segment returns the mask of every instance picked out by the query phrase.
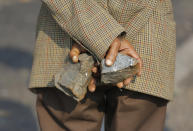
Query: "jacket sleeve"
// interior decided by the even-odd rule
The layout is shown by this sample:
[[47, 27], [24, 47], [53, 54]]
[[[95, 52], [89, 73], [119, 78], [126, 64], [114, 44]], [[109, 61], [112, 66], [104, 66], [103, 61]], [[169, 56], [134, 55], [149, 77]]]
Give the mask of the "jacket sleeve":
[[70, 35], [70, 37], [97, 58], [98, 61], [101, 61], [113, 40], [120, 34], [125, 34], [122, 36], [125, 36], [126, 32], [125, 28], [120, 25], [112, 16], [95, 1], [93, 0], [41, 0], [47, 7], [50, 11], [52, 16], [61, 27], [64, 30]]

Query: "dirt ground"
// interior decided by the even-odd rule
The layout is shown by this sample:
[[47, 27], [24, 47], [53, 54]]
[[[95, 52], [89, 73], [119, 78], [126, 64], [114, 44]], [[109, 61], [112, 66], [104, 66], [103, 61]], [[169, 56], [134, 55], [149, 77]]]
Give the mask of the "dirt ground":
[[[36, 117], [35, 108], [35, 95], [30, 92], [27, 88], [29, 80], [29, 76], [31, 68], [32, 60], [32, 55], [35, 39], [35, 28], [36, 20], [40, 6], [40, 0], [0, 0], [0, 75], [0, 131], [38, 131], [39, 129]], [[193, 1], [191, 0], [172, 0], [174, 9], [177, 26], [177, 43], [176, 66], [176, 76], [175, 99], [168, 106], [167, 116], [166, 121], [165, 131], [192, 131], [193, 129], [193, 62], [191, 57], [193, 56], [193, 7], [192, 9]]]

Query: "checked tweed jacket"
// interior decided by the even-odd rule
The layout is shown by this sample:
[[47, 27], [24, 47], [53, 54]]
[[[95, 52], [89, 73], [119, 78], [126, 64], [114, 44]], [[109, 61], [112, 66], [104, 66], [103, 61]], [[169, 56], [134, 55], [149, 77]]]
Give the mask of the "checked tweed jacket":
[[124, 34], [124, 37], [132, 44], [143, 61], [142, 73], [141, 77], [137, 77], [135, 83], [131, 83], [125, 87], [127, 89], [144, 93], [170, 100], [174, 99], [173, 98], [175, 64], [176, 42], [176, 24], [173, 17], [173, 12], [171, 0], [43, 0], [37, 21], [36, 34], [36, 41], [33, 54], [33, 61], [29, 85], [30, 90], [37, 88], [54, 87], [54, 75], [62, 68], [69, 58], [68, 55], [72, 41], [75, 41], [90, 52], [97, 60], [99, 62], [101, 61], [113, 40], [120, 34]]

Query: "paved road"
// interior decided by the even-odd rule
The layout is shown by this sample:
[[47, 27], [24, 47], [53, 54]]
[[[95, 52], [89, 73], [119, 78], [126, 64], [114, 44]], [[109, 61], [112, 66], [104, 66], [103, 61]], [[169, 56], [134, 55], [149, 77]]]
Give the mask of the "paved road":
[[[0, 80], [0, 131], [15, 131], [16, 128], [19, 131], [38, 131], [36, 116], [34, 109], [35, 96], [30, 92], [26, 88], [28, 84], [30, 71], [31, 67], [33, 46], [34, 48], [35, 26], [36, 20], [40, 5], [40, 0], [0, 0], [0, 73], [1, 71]], [[193, 54], [192, 50], [193, 48], [193, 7], [192, 9], [193, 1], [191, 0], [173, 0], [174, 5], [175, 17], [177, 24], [177, 48], [176, 75], [176, 79], [175, 100], [169, 104], [168, 108], [165, 131], [193, 131], [193, 117], [189, 114], [192, 114], [193, 104], [192, 105], [193, 95], [193, 82], [191, 78], [193, 77], [193, 61], [191, 61]]]

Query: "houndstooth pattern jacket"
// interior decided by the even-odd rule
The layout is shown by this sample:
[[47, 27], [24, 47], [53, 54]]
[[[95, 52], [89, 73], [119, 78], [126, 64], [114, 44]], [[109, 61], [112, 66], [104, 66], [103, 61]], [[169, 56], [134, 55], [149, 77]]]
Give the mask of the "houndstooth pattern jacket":
[[54, 87], [54, 76], [64, 65], [69, 59], [68, 55], [72, 41], [75, 41], [88, 51], [100, 62], [104, 56], [109, 47], [112, 42], [118, 35], [123, 34], [126, 39], [132, 44], [143, 61], [142, 75], [136, 79], [135, 83], [131, 83], [125, 87], [126, 89], [140, 92], [163, 98], [169, 100], [173, 99], [174, 80], [175, 68], [176, 38], [176, 24], [174, 20], [171, 0], [43, 0], [37, 21], [36, 34], [36, 41], [33, 54], [33, 61], [29, 85], [29, 89], [32, 90], [36, 88]]

